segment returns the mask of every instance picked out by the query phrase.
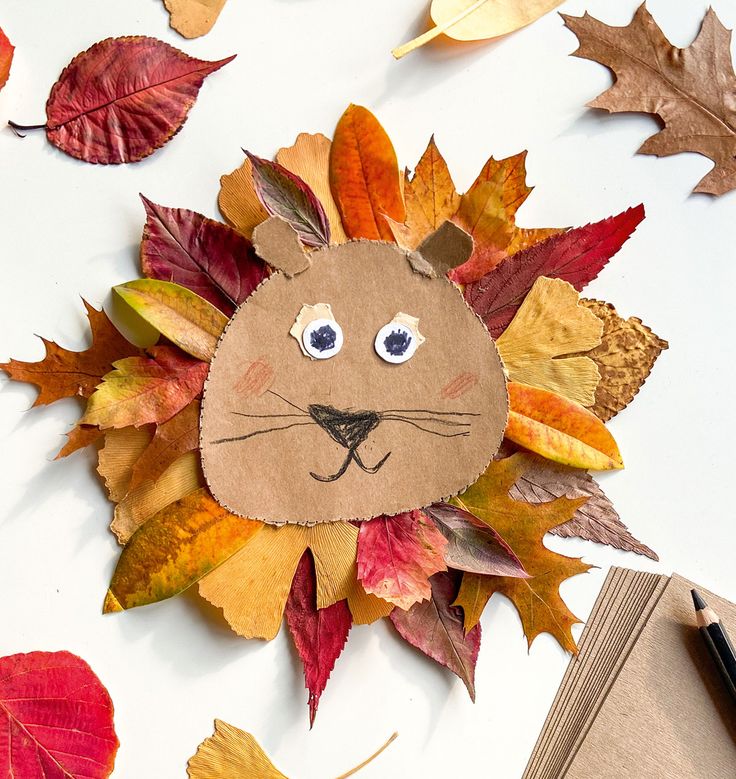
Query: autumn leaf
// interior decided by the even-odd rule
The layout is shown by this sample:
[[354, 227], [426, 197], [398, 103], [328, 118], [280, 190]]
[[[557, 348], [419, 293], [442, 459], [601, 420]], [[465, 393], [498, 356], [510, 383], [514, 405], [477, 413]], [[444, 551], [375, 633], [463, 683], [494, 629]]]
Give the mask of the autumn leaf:
[[584, 406], [593, 406], [600, 376], [596, 363], [588, 356], [571, 356], [578, 352], [588, 352], [601, 344], [603, 325], [600, 319], [580, 302], [579, 295], [571, 285], [563, 280], [540, 277], [534, 284], [511, 323], [497, 340], [497, 346], [511, 381], [533, 385], [562, 395]]
[[202, 36], [209, 32], [217, 20], [226, 0], [164, 0], [165, 6], [170, 15], [170, 26], [184, 37], [190, 39]]
[[208, 301], [230, 318], [235, 310], [268, 275], [267, 266], [255, 253], [250, 241], [232, 228], [189, 210], [162, 207], [141, 196], [147, 215], [141, 246], [141, 267], [144, 275], [151, 279], [176, 282]]
[[236, 229], [250, 240], [254, 228], [266, 220], [269, 216], [256, 193], [253, 181], [251, 161], [246, 157], [240, 167], [220, 178], [220, 189], [218, 197], [218, 206], [225, 219]]
[[113, 724], [113, 704], [106, 689], [85, 661], [67, 652], [34, 652], [27, 654], [18, 654], [0, 658], [0, 706], [3, 716], [0, 720], [0, 776], [21, 779], [106, 779], [112, 773], [119, 744]]
[[587, 404], [600, 419], [606, 421], [614, 416], [631, 402], [649, 375], [655, 362], [663, 350], [669, 347], [668, 343], [656, 335], [637, 318], [622, 319], [611, 304], [595, 300], [584, 300], [580, 302], [603, 322], [602, 344], [586, 353], [596, 364], [601, 377], [593, 403]]
[[597, 276], [610, 259], [621, 247], [644, 217], [644, 208], [640, 205], [615, 216], [547, 239], [506, 259], [482, 278], [465, 286], [465, 298], [469, 305], [483, 320], [494, 338], [498, 338], [512, 320], [525, 297], [539, 277], [558, 278], [568, 282], [579, 292]]
[[166, 422], [186, 406], [201, 393], [208, 370], [207, 363], [192, 359], [173, 347], [160, 346], [150, 348], [147, 356], [125, 358], [114, 363], [114, 370], [104, 376], [102, 383], [90, 398], [81, 423], [107, 428], [116, 428]]
[[432, 595], [429, 580], [433, 574], [446, 569], [443, 555], [448, 542], [433, 523], [420, 511], [416, 510], [390, 517], [378, 517], [360, 524], [357, 553], [358, 577], [365, 590], [405, 610], [409, 609], [414, 603], [427, 599]]
[[394, 49], [392, 53], [397, 60], [441, 35], [460, 41], [475, 41], [499, 37], [526, 26], [562, 4], [562, 0], [495, 0], [432, 0], [430, 10], [431, 19], [435, 26], [415, 39]]
[[112, 288], [133, 310], [163, 335], [190, 355], [206, 362], [210, 361], [214, 353], [218, 340], [228, 321], [227, 317], [206, 300], [188, 289], [176, 283], [151, 279], [139, 279]]
[[95, 443], [104, 435], [104, 431], [97, 426], [83, 425], [76, 425], [66, 434], [67, 440], [55, 457], [56, 460], [66, 457], [79, 450]]
[[600, 419], [583, 407], [559, 395], [545, 390], [514, 382], [508, 382], [510, 407], [509, 418], [505, 434], [506, 439], [558, 463], [581, 469], [608, 470], [624, 468], [623, 463], [616, 441]]
[[550, 529], [550, 533], [563, 537], [576, 537], [646, 556], [654, 560], [659, 559], [656, 553], [633, 537], [621, 520], [613, 505], [595, 480], [586, 472], [558, 464], [532, 454], [523, 454], [525, 465], [523, 472], [508, 494], [517, 501], [523, 500], [534, 504], [547, 502], [559, 497], [575, 498], [586, 497], [586, 502], [579, 507], [571, 519], [560, 525]]
[[373, 114], [362, 106], [350, 105], [341, 118], [336, 129], [330, 153], [330, 182], [333, 195], [342, 219], [342, 223], [348, 237], [393, 241], [393, 234], [384, 216], [403, 224], [406, 215], [401, 189], [397, 159], [393, 146], [385, 131]]
[[177, 595], [195, 583], [246, 545], [263, 528], [263, 523], [238, 517], [223, 509], [211, 496], [205, 487], [171, 504], [146, 521], [135, 533], [125, 546], [115, 569], [104, 603], [104, 613], [110, 613], [154, 603]]
[[14, 54], [14, 48], [6, 35], [0, 27], [0, 90], [4, 87], [8, 80], [10, 74], [11, 66]]
[[624, 27], [611, 27], [586, 14], [580, 18], [563, 15], [564, 23], [579, 38], [580, 46], [572, 55], [601, 63], [613, 72], [615, 84], [588, 105], [611, 112], [641, 112], [658, 115], [665, 128], [645, 141], [638, 153], [665, 156], [686, 152], [695, 152], [710, 158], [716, 165], [699, 183], [693, 191], [719, 195], [736, 188], [736, 134], [732, 96], [736, 90], [736, 79], [731, 58], [731, 31], [724, 27], [711, 7], [707, 10], [698, 36], [689, 47], [682, 49], [671, 45], [643, 3], [629, 25]]
[[457, 592], [456, 576], [449, 572], [439, 572], [431, 578], [431, 597], [428, 601], [417, 603], [408, 611], [397, 609], [393, 611], [390, 618], [402, 638], [428, 656], [457, 675], [464, 683], [473, 701], [475, 700], [475, 669], [481, 641], [481, 628], [479, 624], [466, 632], [463, 628], [463, 617], [459, 609], [451, 604]]
[[316, 575], [310, 552], [305, 552], [297, 568], [285, 609], [286, 621], [304, 667], [305, 681], [309, 694], [310, 727], [313, 726], [320, 699], [336, 661], [345, 646], [352, 623], [352, 617], [346, 601], [339, 601], [328, 607], [317, 609]]
[[[46, 106], [47, 122], [41, 126], [52, 144], [72, 157], [92, 163], [113, 164], [136, 162], [148, 156], [166, 143], [181, 129], [206, 77], [230, 62], [234, 56], [213, 63], [196, 59], [161, 41], [145, 36], [130, 36], [103, 40], [77, 56], [64, 70], [52, 90]], [[11, 126], [20, 131], [38, 128], [10, 122]]]
[[328, 218], [332, 244], [342, 243], [347, 240], [336, 204], [333, 197], [329, 181], [329, 164], [331, 140], [321, 134], [300, 133], [292, 146], [279, 149], [275, 157], [276, 162], [300, 178], [309, 186], [321, 203]]
[[140, 350], [122, 336], [102, 310], [98, 311], [84, 300], [92, 336], [91, 347], [81, 352], [69, 351], [42, 337], [46, 352], [45, 358], [39, 362], [31, 363], [14, 360], [0, 366], [14, 381], [31, 383], [38, 387], [39, 393], [33, 405], [45, 405], [66, 397], [80, 397], [87, 398], [92, 395], [103, 376], [109, 372], [113, 363], [119, 359], [139, 354]]
[[97, 472], [102, 479], [109, 498], [113, 503], [118, 503], [124, 499], [130, 489], [133, 470], [137, 462], [151, 442], [154, 434], [155, 425], [146, 425], [139, 427], [126, 427], [119, 429], [110, 429], [103, 431], [104, 437], [104, 444], [99, 451]]
[[545, 533], [569, 520], [585, 502], [586, 498], [569, 499], [562, 497], [545, 503], [533, 504], [513, 500], [508, 493], [522, 476], [528, 463], [523, 454], [516, 454], [509, 458], [493, 461], [479, 480], [451, 502], [469, 512], [496, 530], [514, 551], [531, 577], [529, 579], [465, 574], [455, 604], [463, 608], [466, 630], [472, 630], [478, 623], [483, 610], [493, 593], [498, 592], [508, 597], [518, 609], [529, 646], [540, 633], [549, 632], [564, 648], [573, 653], [577, 651], [571, 630], [571, 626], [579, 622], [563, 602], [559, 594], [559, 586], [570, 577], [586, 571], [590, 568], [578, 559], [565, 557], [546, 548], [542, 540]]

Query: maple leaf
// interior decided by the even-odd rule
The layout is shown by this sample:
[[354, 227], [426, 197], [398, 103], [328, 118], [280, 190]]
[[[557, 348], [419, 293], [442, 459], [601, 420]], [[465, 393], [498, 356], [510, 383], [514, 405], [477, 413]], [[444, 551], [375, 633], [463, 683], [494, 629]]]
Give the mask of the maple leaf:
[[69, 351], [42, 337], [47, 355], [39, 362], [31, 363], [14, 360], [0, 366], [12, 380], [35, 384], [40, 392], [32, 405], [36, 406], [49, 404], [64, 397], [90, 397], [104, 375], [109, 372], [114, 361], [140, 354], [140, 350], [125, 339], [111, 322], [103, 310], [97, 310], [84, 300], [92, 336], [92, 342], [89, 348], [80, 352]]
[[587, 105], [613, 112], [643, 112], [657, 115], [664, 122], [665, 128], [644, 142], [638, 153], [666, 156], [684, 152], [696, 152], [710, 158], [716, 165], [699, 183], [693, 191], [719, 195], [736, 188], [736, 109], [733, 103], [736, 81], [731, 58], [731, 32], [723, 26], [712, 7], [707, 10], [699, 34], [689, 47], [681, 50], [670, 43], [643, 3], [627, 27], [611, 27], [587, 14], [580, 18], [562, 15], [566, 26], [579, 38], [580, 45], [573, 55], [601, 63], [613, 72], [616, 84]]
[[352, 623], [352, 617], [346, 601], [339, 601], [330, 606], [321, 609], [317, 609], [316, 576], [311, 553], [305, 552], [297, 568], [285, 609], [287, 624], [304, 667], [305, 681], [309, 694], [310, 727], [313, 726], [320, 699], [336, 661], [345, 646]]
[[104, 435], [104, 431], [95, 426], [83, 425], [75, 425], [66, 435], [67, 441], [62, 447], [54, 459], [60, 459], [68, 456], [77, 451], [94, 443]]
[[545, 503], [533, 504], [513, 500], [508, 493], [522, 476], [528, 464], [523, 455], [517, 454], [505, 459], [494, 461], [479, 480], [451, 502], [469, 512], [496, 530], [520, 559], [531, 579], [465, 574], [455, 604], [462, 607], [465, 615], [465, 629], [470, 630], [478, 624], [482, 612], [493, 593], [498, 592], [508, 597], [518, 610], [529, 645], [543, 632], [550, 633], [568, 651], [575, 653], [577, 649], [570, 628], [579, 622], [562, 600], [558, 590], [563, 581], [591, 568], [578, 559], [562, 556], [546, 548], [542, 539], [549, 530], [569, 520], [585, 502], [586, 498], [570, 499], [563, 497]]

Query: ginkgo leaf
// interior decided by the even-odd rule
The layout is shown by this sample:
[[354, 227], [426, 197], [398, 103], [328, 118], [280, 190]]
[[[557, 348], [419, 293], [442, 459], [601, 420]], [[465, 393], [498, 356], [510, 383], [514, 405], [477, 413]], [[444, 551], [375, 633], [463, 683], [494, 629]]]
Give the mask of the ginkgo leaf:
[[148, 349], [148, 356], [127, 358], [114, 362], [114, 370], [104, 376], [101, 384], [89, 399], [86, 411], [81, 420], [83, 424], [97, 425], [102, 428], [116, 428], [166, 422], [186, 406], [201, 393], [208, 370], [208, 364], [189, 357], [174, 347], [158, 346]]
[[614, 438], [599, 418], [582, 406], [552, 392], [516, 382], [508, 382], [510, 409], [505, 438], [544, 457], [562, 464], [583, 469], [603, 470], [620, 469], [624, 467], [619, 450]]
[[528, 463], [522, 453], [494, 461], [479, 480], [451, 502], [469, 512], [496, 530], [520, 559], [531, 579], [465, 574], [455, 604], [464, 610], [466, 631], [477, 625], [483, 610], [494, 591], [506, 595], [517, 607], [529, 646], [540, 633], [549, 632], [568, 651], [577, 652], [570, 627], [578, 622], [559, 596], [559, 586], [570, 577], [588, 570], [589, 566], [574, 558], [565, 557], [545, 548], [542, 539], [549, 530], [569, 520], [585, 502], [586, 498], [571, 499], [561, 498], [545, 503], [533, 504], [513, 500], [508, 493], [525, 471]]
[[97, 471], [103, 480], [110, 500], [117, 503], [123, 500], [128, 493], [130, 489], [134, 467], [152, 440], [154, 434], [153, 425], [145, 425], [138, 428], [130, 426], [119, 429], [109, 429], [104, 432], [105, 437], [104, 446], [99, 450]]
[[213, 355], [219, 338], [229, 319], [208, 301], [186, 288], [176, 283], [151, 279], [138, 279], [112, 288], [138, 314], [163, 335], [193, 357], [209, 362]]
[[600, 376], [596, 363], [588, 356], [572, 356], [576, 352], [588, 352], [601, 344], [603, 325], [600, 319], [580, 303], [578, 292], [565, 280], [540, 277], [535, 283], [512, 321], [496, 342], [511, 381], [518, 382], [543, 388], [564, 396], [584, 406], [593, 405]]
[[109, 319], [103, 310], [98, 311], [84, 300], [92, 337], [91, 347], [81, 352], [70, 351], [42, 338], [46, 352], [45, 358], [38, 362], [31, 363], [14, 360], [0, 366], [12, 380], [31, 383], [39, 387], [39, 393], [33, 405], [44, 405], [66, 397], [79, 397], [88, 398], [95, 390], [104, 375], [110, 371], [114, 362], [120, 359], [139, 354], [140, 350], [122, 336]]
[[217, 20], [226, 0], [164, 0], [165, 6], [170, 15], [170, 26], [186, 38], [196, 38], [207, 34], [212, 28]]
[[601, 378], [593, 402], [588, 404], [599, 419], [606, 421], [614, 416], [631, 402], [647, 378], [661, 352], [669, 347], [668, 343], [655, 334], [636, 317], [625, 320], [618, 315], [615, 308], [610, 304], [594, 300], [581, 300], [582, 304], [603, 322], [602, 343], [587, 354], [597, 365]]
[[580, 46], [572, 55], [601, 63], [613, 72], [616, 84], [587, 105], [613, 112], [643, 112], [658, 115], [665, 128], [645, 141], [638, 153], [665, 156], [686, 152], [695, 152], [710, 158], [716, 165], [699, 183], [693, 191], [719, 195], [736, 188], [736, 134], [732, 96], [736, 90], [736, 81], [731, 56], [731, 31], [724, 27], [711, 7], [707, 10], [698, 36], [689, 47], [682, 49], [671, 45], [643, 3], [627, 27], [611, 27], [586, 14], [580, 18], [563, 15], [564, 23], [579, 38]]
[[0, 90], [4, 87], [8, 80], [10, 74], [11, 66], [14, 54], [14, 48], [7, 36], [0, 27]]
[[250, 240], [254, 228], [266, 220], [269, 215], [257, 195], [253, 181], [251, 161], [246, 157], [240, 167], [220, 178], [220, 189], [218, 197], [218, 205], [221, 212], [228, 222]]
[[157, 602], [177, 595], [195, 583], [246, 545], [263, 528], [263, 523], [238, 517], [223, 509], [211, 496], [206, 488], [201, 488], [166, 507], [150, 518], [137, 530], [124, 547], [110, 583], [104, 606], [105, 613], [129, 609]]
[[532, 23], [545, 14], [562, 4], [563, 0], [432, 0], [430, 12], [432, 20], [436, 26], [417, 38], [392, 50], [393, 56], [398, 59], [443, 34], [458, 41], [474, 41], [502, 36]]

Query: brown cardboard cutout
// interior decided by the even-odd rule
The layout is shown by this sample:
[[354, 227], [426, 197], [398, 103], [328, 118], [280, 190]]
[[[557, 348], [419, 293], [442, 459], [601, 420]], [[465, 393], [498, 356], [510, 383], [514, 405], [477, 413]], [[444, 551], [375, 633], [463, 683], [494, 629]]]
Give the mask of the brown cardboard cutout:
[[[413, 271], [405, 252], [395, 245], [359, 240], [312, 253], [312, 267], [292, 279], [278, 272], [265, 281], [237, 311], [224, 333], [211, 364], [202, 406], [201, 450], [204, 473], [211, 492], [222, 505], [236, 514], [269, 522], [315, 523], [395, 514], [457, 494], [481, 474], [499, 448], [507, 420], [508, 401], [501, 359], [485, 327], [466, 305], [459, 290], [445, 278], [428, 278]], [[304, 355], [290, 330], [304, 304], [328, 303], [345, 336], [341, 350], [331, 358], [315, 360]], [[418, 318], [424, 341], [409, 361], [394, 365], [381, 359], [373, 346], [377, 332], [399, 312]], [[269, 364], [274, 380], [263, 394], [241, 393], [242, 379], [255, 362]], [[461, 377], [470, 377], [460, 393], [446, 391]]]

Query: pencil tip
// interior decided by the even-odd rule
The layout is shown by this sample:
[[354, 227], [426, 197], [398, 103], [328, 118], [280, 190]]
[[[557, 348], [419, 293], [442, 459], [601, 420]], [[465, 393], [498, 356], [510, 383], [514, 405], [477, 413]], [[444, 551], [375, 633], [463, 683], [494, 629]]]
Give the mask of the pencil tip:
[[691, 593], [692, 597], [695, 608], [698, 612], [704, 609], [708, 606], [707, 605], [697, 590], [693, 589], [692, 588]]

